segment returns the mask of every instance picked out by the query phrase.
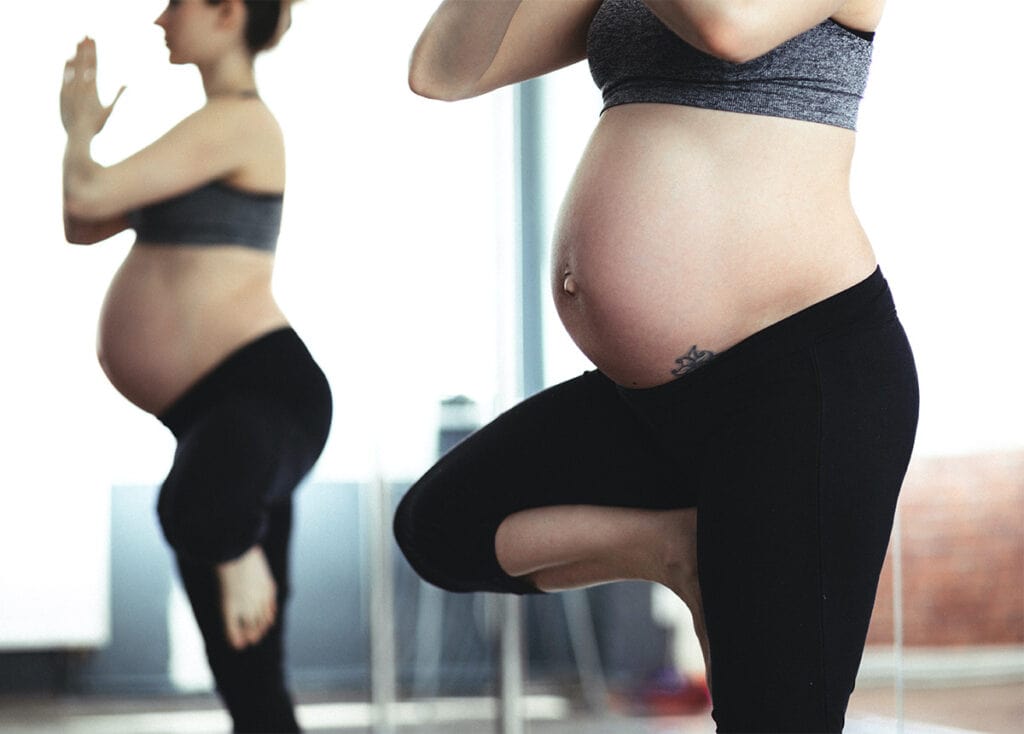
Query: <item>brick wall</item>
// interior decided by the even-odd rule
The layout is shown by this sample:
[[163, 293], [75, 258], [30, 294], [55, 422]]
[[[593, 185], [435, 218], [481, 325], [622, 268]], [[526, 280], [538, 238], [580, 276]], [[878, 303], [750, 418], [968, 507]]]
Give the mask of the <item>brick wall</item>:
[[[940, 646], [1024, 644], [1024, 451], [913, 460], [900, 497], [903, 555], [904, 634], [906, 646]], [[893, 642], [891, 546], [881, 581], [867, 644], [885, 644]]]

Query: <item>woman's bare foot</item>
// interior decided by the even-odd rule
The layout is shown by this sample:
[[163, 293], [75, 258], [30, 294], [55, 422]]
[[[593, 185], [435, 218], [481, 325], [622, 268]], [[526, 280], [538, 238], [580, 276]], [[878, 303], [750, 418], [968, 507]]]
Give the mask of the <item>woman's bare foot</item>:
[[697, 510], [693, 508], [670, 510], [654, 510], [586, 505], [563, 505], [524, 510], [510, 515], [499, 525], [495, 537], [495, 554], [500, 565], [510, 576], [526, 578], [543, 591], [555, 591], [629, 579], [647, 580], [664, 585], [681, 598], [690, 610], [710, 678], [709, 648], [698, 576], [697, 551]]
[[711, 675], [709, 647], [698, 574], [696, 543], [697, 525], [697, 509], [684, 509], [665, 512], [660, 518], [666, 525], [665, 531], [661, 536], [669, 540], [669, 549], [666, 555], [667, 561], [659, 581], [682, 599], [691, 612], [695, 631], [699, 641], [705, 662], [707, 681], [710, 687]]
[[679, 596], [691, 611], [705, 661], [709, 666], [709, 651], [697, 565], [697, 510], [693, 508], [670, 510], [653, 510], [585, 505], [565, 505], [529, 509], [512, 514], [499, 525], [495, 538], [495, 553], [501, 567], [512, 576], [526, 578], [542, 590], [554, 591], [628, 579], [640, 579], [662, 584]]
[[220, 582], [222, 611], [227, 640], [236, 650], [240, 650], [261, 640], [275, 620], [277, 611], [276, 602], [277, 589], [264, 553], [259, 546], [253, 546], [240, 557], [216, 566], [217, 576]]

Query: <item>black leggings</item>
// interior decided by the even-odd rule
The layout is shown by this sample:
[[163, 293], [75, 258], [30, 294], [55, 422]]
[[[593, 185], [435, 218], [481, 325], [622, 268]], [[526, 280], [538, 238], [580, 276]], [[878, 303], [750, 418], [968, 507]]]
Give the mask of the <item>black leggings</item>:
[[[160, 417], [178, 439], [174, 462], [162, 488], [157, 508], [164, 534], [176, 553], [179, 571], [205, 642], [207, 656], [221, 696], [233, 718], [235, 732], [295, 732], [299, 730], [283, 675], [283, 632], [285, 605], [289, 590], [288, 554], [292, 517], [292, 492], [312, 467], [325, 445], [331, 419], [331, 392], [323, 374], [294, 330], [284, 327], [241, 347], [195, 384]], [[220, 591], [214, 565], [237, 557], [257, 543], [263, 548], [278, 590], [278, 617], [259, 643], [238, 652], [227, 642], [221, 610]]]
[[410, 563], [423, 578], [447, 590], [537, 593], [526, 579], [509, 577], [498, 564], [493, 544], [497, 528], [508, 515], [530, 508], [580, 504], [655, 509], [697, 507], [699, 576], [710, 646], [715, 719], [721, 732], [840, 732], [863, 649], [898, 494], [911, 453], [918, 413], [918, 387], [912, 355], [884, 278], [878, 270], [866, 280], [749, 337], [688, 376], [650, 389], [626, 389], [593, 371], [527, 399], [455, 447], [409, 490], [397, 511], [394, 534]]

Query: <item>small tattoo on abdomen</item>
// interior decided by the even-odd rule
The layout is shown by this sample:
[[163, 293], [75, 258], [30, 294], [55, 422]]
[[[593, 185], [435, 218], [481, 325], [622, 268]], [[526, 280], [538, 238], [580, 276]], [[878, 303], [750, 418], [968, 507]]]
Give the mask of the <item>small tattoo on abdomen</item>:
[[714, 358], [715, 353], [709, 350], [699, 350], [696, 345], [692, 345], [688, 353], [675, 360], [677, 366], [670, 371], [675, 377], [680, 377], [689, 373], [710, 362]]

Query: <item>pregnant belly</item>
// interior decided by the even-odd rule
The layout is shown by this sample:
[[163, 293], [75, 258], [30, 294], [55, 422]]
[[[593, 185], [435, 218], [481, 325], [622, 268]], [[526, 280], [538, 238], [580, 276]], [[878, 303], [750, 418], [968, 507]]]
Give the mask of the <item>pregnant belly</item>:
[[[606, 111], [583, 157], [562, 208], [556, 228], [551, 277], [557, 311], [571, 337], [597, 367], [624, 386], [650, 387], [681, 376], [749, 335], [866, 277], [875, 268], [874, 256], [849, 203], [845, 177], [849, 153], [826, 129], [818, 152], [803, 139], [786, 149], [786, 142], [809, 124], [658, 105], [630, 105]], [[744, 125], [741, 136], [729, 126]], [[812, 147], [811, 156], [799, 149]]]
[[148, 253], [139, 254], [133, 249], [112, 282], [102, 308], [98, 336], [98, 356], [104, 371], [116, 389], [141, 409], [159, 416], [198, 379], [236, 349], [261, 334], [283, 325], [287, 322], [270, 295], [269, 283], [258, 277], [257, 284], [243, 289], [232, 287], [230, 278], [218, 278], [210, 269], [182, 272]]

